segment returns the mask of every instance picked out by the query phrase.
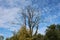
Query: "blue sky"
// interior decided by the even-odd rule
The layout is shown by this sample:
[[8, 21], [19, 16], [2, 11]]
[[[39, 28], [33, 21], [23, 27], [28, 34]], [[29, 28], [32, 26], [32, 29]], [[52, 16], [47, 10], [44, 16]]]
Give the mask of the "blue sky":
[[26, 7], [26, 6], [30, 5], [35, 8], [40, 10], [42, 18], [42, 20], [46, 21], [43, 23], [41, 21], [40, 25], [39, 30], [38, 32], [42, 34], [44, 34], [47, 27], [45, 27], [51, 24], [60, 24], [60, 0], [0, 0], [0, 35], [3, 35], [4, 37], [8, 37], [12, 36], [12, 33], [11, 32], [15, 30], [17, 31], [20, 27], [20, 25], [15, 25], [11, 24], [11, 22], [15, 22], [18, 23], [16, 19], [15, 21], [15, 18], [18, 17], [17, 14], [18, 13], [22, 11], [21, 9]]

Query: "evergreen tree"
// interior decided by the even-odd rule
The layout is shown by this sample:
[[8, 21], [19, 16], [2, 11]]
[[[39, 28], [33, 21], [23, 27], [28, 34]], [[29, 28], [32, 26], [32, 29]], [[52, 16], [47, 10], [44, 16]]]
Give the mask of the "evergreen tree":
[[58, 36], [59, 33], [57, 29], [56, 30], [56, 25], [54, 24], [47, 27], [49, 28], [46, 30], [45, 40], [59, 40], [59, 34]]

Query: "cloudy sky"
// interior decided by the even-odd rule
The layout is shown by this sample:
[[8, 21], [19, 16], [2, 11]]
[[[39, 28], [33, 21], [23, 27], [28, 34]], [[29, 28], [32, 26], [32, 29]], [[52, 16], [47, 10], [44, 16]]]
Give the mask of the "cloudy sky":
[[60, 24], [60, 0], [0, 0], [0, 35], [3, 35], [4, 37], [8, 37], [12, 36], [12, 31], [17, 30], [20, 28], [20, 25], [14, 25], [10, 23], [12, 22], [16, 22], [17, 24], [17, 21], [15, 19], [17, 16], [18, 18], [17, 13], [21, 12], [21, 9], [26, 7], [26, 6], [30, 5], [35, 8], [40, 10], [42, 15], [42, 20], [46, 21], [44, 23], [40, 23], [39, 31], [38, 32], [42, 34], [44, 34], [47, 27], [45, 27], [51, 24]]

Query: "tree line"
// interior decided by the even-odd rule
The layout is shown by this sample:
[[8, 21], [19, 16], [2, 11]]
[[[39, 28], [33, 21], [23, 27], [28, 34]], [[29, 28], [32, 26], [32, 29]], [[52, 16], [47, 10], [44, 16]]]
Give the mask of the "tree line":
[[[24, 26], [23, 25], [17, 33], [13, 33], [14, 35], [12, 37], [8, 38], [5, 39], [8, 40], [60, 40], [60, 25], [59, 24], [55, 25], [57, 24], [53, 24], [49, 26], [48, 26], [45, 32], [45, 35], [39, 34], [41, 33], [34, 35], [33, 33], [32, 37], [30, 37], [31, 33], [30, 35], [30, 30]], [[5, 38], [2, 36], [0, 36], [0, 40], [3, 40]]]
[[56, 24], [58, 25], [53, 24], [49, 26], [48, 27], [46, 30], [46, 31], [45, 35], [39, 34], [41, 33], [34, 35], [33, 33], [31, 37], [30, 34], [31, 36], [30, 31], [29, 29], [28, 29], [24, 26], [22, 26], [18, 32], [16, 33], [18, 34], [15, 34], [11, 37], [10, 38], [6, 38], [6, 40], [60, 40], [60, 25]]

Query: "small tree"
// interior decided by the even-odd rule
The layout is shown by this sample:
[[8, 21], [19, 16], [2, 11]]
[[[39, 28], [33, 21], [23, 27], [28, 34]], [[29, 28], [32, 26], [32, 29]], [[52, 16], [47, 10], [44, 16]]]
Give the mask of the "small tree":
[[24, 25], [23, 28], [22, 26], [18, 32], [18, 39], [21, 40], [25, 40], [30, 37], [28, 31]]

